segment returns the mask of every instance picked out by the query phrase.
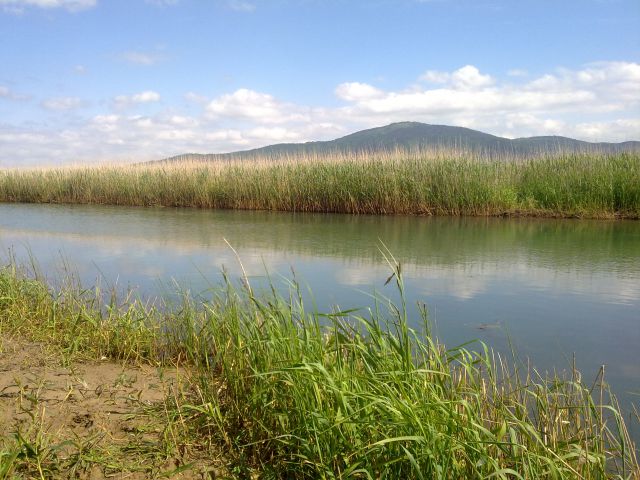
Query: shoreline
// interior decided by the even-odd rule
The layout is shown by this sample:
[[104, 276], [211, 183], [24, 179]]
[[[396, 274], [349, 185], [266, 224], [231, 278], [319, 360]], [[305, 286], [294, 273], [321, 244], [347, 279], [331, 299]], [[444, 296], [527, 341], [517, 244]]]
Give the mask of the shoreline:
[[34, 202], [0, 201], [0, 204], [44, 205], [69, 206], [77, 205], [86, 206], [120, 207], [135, 208], [153, 208], [211, 210], [230, 210], [302, 214], [325, 214], [371, 216], [397, 216], [420, 217], [451, 217], [488, 218], [521, 219], [546, 219], [569, 220], [596, 220], [609, 221], [628, 220], [635, 221], [640, 220], [640, 213], [627, 214], [618, 212], [608, 213], [588, 213], [536, 211], [510, 211], [482, 214], [457, 214], [445, 213], [439, 214], [435, 213], [413, 213], [409, 212], [391, 213], [365, 213], [319, 210], [307, 210], [303, 211], [291, 210], [280, 210], [253, 208], [232, 208], [206, 207], [194, 205], [163, 205], [159, 204], [143, 205], [132, 204], [64, 202]]
[[[229, 283], [210, 302], [197, 304], [187, 298], [176, 310], [167, 311], [137, 302], [121, 305], [112, 299], [106, 306], [92, 290], [50, 290], [44, 283], [24, 277], [15, 266], [0, 270], [0, 339], [20, 338], [19, 350], [31, 360], [45, 358], [43, 367], [62, 366], [55, 377], [59, 381], [71, 372], [108, 367], [115, 379], [119, 370], [129, 372], [116, 381], [101, 373], [101, 383], [110, 388], [130, 388], [129, 416], [140, 421], [145, 389], [131, 380], [132, 371], [151, 368], [142, 380], [153, 385], [155, 375], [170, 381], [178, 374], [180, 387], [155, 392], [156, 427], [138, 429], [156, 437], [131, 443], [134, 452], [152, 452], [157, 472], [174, 471], [185, 478], [210, 468], [236, 478], [264, 474], [310, 476], [341, 474], [351, 458], [375, 477], [384, 473], [412, 479], [446, 466], [452, 478], [492, 475], [507, 478], [513, 473], [540, 478], [550, 475], [550, 464], [560, 478], [622, 475], [626, 479], [640, 473], [637, 457], [616, 402], [601, 378], [592, 397], [575, 369], [569, 378], [542, 377], [507, 359], [497, 360], [495, 354], [480, 343], [450, 351], [433, 339], [408, 328], [401, 304], [390, 317], [361, 318], [347, 313], [316, 316], [294, 298], [255, 298], [250, 290], [235, 290]], [[10, 452], [23, 451], [26, 443], [46, 440], [50, 432], [45, 423], [37, 422], [21, 447], [9, 432], [0, 438], [0, 463], [9, 461], [8, 472], [37, 471], [37, 456], [15, 456]], [[55, 454], [56, 462], [47, 468], [68, 472], [71, 467], [89, 476], [94, 467], [108, 472], [81, 440], [75, 452]], [[68, 418], [97, 424], [98, 412], [79, 412], [77, 404], [66, 403], [74, 408]], [[73, 394], [86, 382], [86, 394], [99, 388], [81, 375], [64, 387]], [[46, 357], [28, 353], [35, 346], [49, 352]], [[107, 441], [102, 450], [117, 451], [118, 443]], [[11, 363], [13, 356], [1, 353], [0, 360]], [[398, 287], [402, 292], [402, 278], [395, 270]]]

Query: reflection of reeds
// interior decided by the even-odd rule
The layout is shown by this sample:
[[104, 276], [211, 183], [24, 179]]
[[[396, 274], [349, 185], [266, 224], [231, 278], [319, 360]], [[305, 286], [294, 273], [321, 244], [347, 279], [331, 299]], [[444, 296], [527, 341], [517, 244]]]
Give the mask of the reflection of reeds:
[[0, 172], [0, 201], [25, 202], [83, 203], [126, 205], [189, 206], [193, 207], [382, 214], [487, 215], [523, 215], [639, 218], [640, 214], [640, 155], [635, 153], [605, 154], [561, 154], [515, 161], [485, 158], [463, 153], [395, 151], [390, 153], [308, 155], [301, 157], [255, 158], [224, 161], [159, 163], [124, 166], [82, 167], [27, 170], [5, 170]]
[[[264, 474], [277, 478], [331, 478], [355, 476], [365, 478], [632, 478], [639, 473], [635, 450], [615, 398], [609, 394], [601, 372], [595, 392], [574, 370], [571, 378], [542, 376], [502, 357], [481, 344], [449, 350], [428, 335], [410, 329], [403, 302], [397, 307], [380, 298], [376, 312], [364, 316], [352, 311], [321, 314], [306, 311], [294, 281], [289, 299], [274, 295], [256, 299], [249, 288], [235, 289], [229, 284], [213, 293], [212, 300], [199, 305], [186, 298], [178, 308], [162, 311], [138, 302], [119, 304], [113, 297], [108, 308], [101, 307], [101, 294], [73, 287], [52, 294], [43, 283], [26, 279], [13, 266], [0, 271], [0, 330], [55, 345], [68, 355], [105, 356], [157, 364], [181, 361], [191, 373], [192, 395], [167, 403], [175, 412], [166, 414], [188, 432], [181, 449], [213, 444], [221, 446], [229, 466], [247, 476]], [[402, 292], [402, 277], [398, 266], [392, 279]]]

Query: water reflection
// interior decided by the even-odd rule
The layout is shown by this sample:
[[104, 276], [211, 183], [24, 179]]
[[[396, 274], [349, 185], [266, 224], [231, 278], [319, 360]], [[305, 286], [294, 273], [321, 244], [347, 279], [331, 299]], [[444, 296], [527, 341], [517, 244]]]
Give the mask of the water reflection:
[[331, 275], [332, 281], [345, 285], [365, 286], [386, 275], [387, 270], [379, 250], [382, 241], [402, 263], [407, 279], [428, 279], [430, 287], [422, 290], [422, 294], [440, 293], [467, 300], [487, 291], [497, 279], [507, 279], [535, 290], [550, 290], [597, 297], [604, 302], [632, 304], [640, 299], [640, 228], [636, 222], [567, 221], [520, 219], [434, 218], [288, 214], [284, 213], [204, 211], [183, 209], [160, 209], [66, 206], [4, 205], [0, 208], [0, 239], [5, 247], [27, 242], [40, 261], [39, 251], [59, 250], [83, 261], [77, 267], [87, 267], [103, 258], [118, 262], [122, 274], [138, 272], [143, 277], [179, 276], [193, 267], [188, 260], [209, 272], [218, 270], [223, 265], [234, 270], [236, 263], [224, 239], [242, 253], [243, 266], [253, 275], [263, 275], [265, 267], [278, 270], [300, 259], [321, 259], [338, 264]]

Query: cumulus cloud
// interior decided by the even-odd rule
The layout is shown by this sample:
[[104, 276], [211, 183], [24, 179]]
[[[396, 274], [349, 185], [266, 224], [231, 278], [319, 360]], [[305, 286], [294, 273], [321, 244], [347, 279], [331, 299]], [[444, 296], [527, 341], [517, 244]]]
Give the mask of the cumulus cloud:
[[277, 142], [277, 143], [286, 142], [292, 142], [299, 141], [302, 136], [300, 133], [288, 129], [284, 127], [258, 127], [252, 129], [247, 132], [247, 136], [250, 138], [262, 141]]
[[274, 96], [248, 89], [242, 88], [230, 94], [226, 94], [218, 97], [209, 102], [206, 108], [208, 115], [212, 118], [241, 119], [270, 124], [303, 121], [311, 119], [305, 113], [305, 108], [277, 100]]
[[[337, 123], [325, 122], [288, 125], [261, 124], [252, 121], [234, 126], [226, 119], [211, 119], [206, 113], [196, 117], [161, 111], [147, 115], [131, 115], [124, 112], [94, 115], [80, 127], [63, 129], [49, 128], [20, 128], [0, 125], [0, 162], [0, 166], [21, 165], [53, 165], [82, 162], [144, 161], [162, 158], [187, 152], [229, 152], [282, 142], [298, 142], [321, 138], [332, 138], [348, 133]], [[5, 156], [1, 152], [12, 152]]]
[[343, 83], [338, 86], [335, 91], [336, 95], [340, 98], [347, 101], [357, 101], [378, 98], [384, 95], [382, 91], [368, 84], [356, 82], [346, 82], [348, 83]]
[[64, 111], [76, 109], [82, 106], [83, 104], [82, 100], [77, 97], [55, 97], [43, 101], [41, 104], [43, 108], [53, 111]]
[[448, 82], [450, 78], [450, 74], [446, 72], [437, 71], [433, 70], [427, 70], [419, 79], [427, 82], [439, 84], [443, 84]]
[[451, 81], [454, 87], [461, 89], [473, 89], [487, 87], [493, 84], [494, 81], [490, 75], [482, 74], [480, 72], [475, 66], [467, 65], [451, 73]]
[[575, 71], [564, 69], [560, 69], [557, 74], [547, 74], [529, 83], [527, 87], [533, 90], [546, 90], [567, 91], [571, 89], [579, 89], [591, 91], [600, 99], [608, 104], [614, 109], [624, 108], [628, 102], [632, 102], [637, 106], [640, 101], [640, 64], [625, 62], [597, 62], [587, 65], [583, 69]]
[[95, 7], [97, 4], [97, 0], [0, 0], [0, 6], [2, 6], [4, 10], [14, 13], [21, 13], [28, 7], [33, 7], [47, 9], [62, 8], [73, 12]]
[[554, 109], [583, 105], [596, 99], [594, 92], [583, 90], [569, 91], [565, 89], [534, 90], [526, 89], [488, 89], [478, 90], [464, 80], [457, 79], [451, 86], [437, 89], [415, 90], [396, 92], [386, 92], [382, 95], [372, 98], [364, 98], [352, 100], [354, 114], [365, 115], [423, 115], [427, 117], [447, 116], [455, 114], [497, 114], [512, 111]]
[[[0, 125], [0, 153], [0, 162], [17, 162], [60, 163], [77, 161], [118, 160], [144, 161], [187, 152], [225, 152], [258, 147], [274, 143], [332, 139], [360, 129], [406, 120], [465, 126], [503, 136], [563, 135], [590, 141], [625, 141], [640, 138], [640, 64], [628, 62], [598, 62], [575, 69], [558, 69], [539, 76], [507, 76], [502, 80], [473, 65], [465, 65], [450, 71], [429, 70], [404, 89], [384, 89], [372, 84], [356, 81], [341, 83], [333, 90], [340, 105], [333, 107], [320, 107], [293, 103], [266, 92], [242, 88], [210, 98], [191, 92], [185, 94], [183, 105], [166, 106], [158, 92], [150, 90], [114, 97], [111, 103], [115, 111], [98, 112], [82, 125], [53, 125], [49, 128]], [[50, 100], [49, 107], [60, 110], [73, 107], [77, 100], [65, 97]], [[0, 99], [10, 98], [13, 94], [9, 88], [0, 86]], [[142, 104], [144, 109], [134, 110]]]
[[128, 108], [137, 104], [154, 103], [159, 102], [161, 98], [159, 93], [151, 90], [147, 90], [136, 94], [130, 95], [119, 95], [113, 98], [113, 102], [114, 106], [118, 109]]
[[610, 121], [581, 122], [574, 125], [565, 124], [564, 131], [568, 131], [570, 136], [572, 135], [579, 138], [594, 139], [606, 141], [621, 141], [640, 138], [640, 118], [634, 118], [630, 119], [621, 119]]
[[157, 92], [153, 91], [144, 91], [140, 93], [134, 94], [131, 98], [134, 103], [143, 103], [156, 102], [160, 100], [160, 96]]
[[[475, 66], [467, 65], [451, 72], [428, 70], [419, 79], [429, 84], [398, 91], [380, 91], [371, 86], [358, 85], [356, 91], [375, 92], [375, 95], [345, 95], [345, 89], [338, 88], [336, 95], [348, 103], [342, 109], [342, 113], [352, 119], [375, 124], [408, 119], [428, 122], [467, 126], [511, 135], [528, 134], [591, 132], [585, 139], [596, 140], [607, 138], [607, 131], [615, 132], [615, 140], [621, 139], [621, 126], [629, 123], [611, 123], [617, 119], [597, 122], [604, 128], [577, 130], [577, 117], [618, 114], [622, 117], [639, 116], [640, 96], [640, 64], [625, 62], [600, 62], [589, 64], [578, 70], [563, 69], [518, 83], [501, 83]], [[627, 137], [638, 133], [628, 130]]]
[[199, 121], [195, 118], [186, 116], [176, 115], [171, 115], [169, 118], [169, 123], [178, 126], [194, 127], [199, 125]]
[[466, 65], [450, 73], [432, 70], [426, 71], [420, 78], [421, 80], [432, 83], [443, 84], [449, 84], [453, 87], [459, 89], [475, 89], [487, 87], [495, 83], [490, 75], [481, 74], [477, 67], [470, 65]]

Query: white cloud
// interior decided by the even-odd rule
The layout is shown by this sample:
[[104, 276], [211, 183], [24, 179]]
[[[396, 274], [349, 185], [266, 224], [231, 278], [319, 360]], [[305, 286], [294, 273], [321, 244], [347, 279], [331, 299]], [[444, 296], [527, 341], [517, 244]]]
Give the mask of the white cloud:
[[[142, 161], [162, 158], [187, 152], [229, 152], [282, 142], [296, 142], [322, 138], [332, 138], [346, 133], [339, 125], [329, 122], [309, 123], [294, 125], [263, 125], [252, 121], [237, 127], [230, 126], [228, 120], [211, 119], [206, 115], [195, 117], [164, 112], [153, 115], [104, 114], [92, 116], [83, 126], [61, 130], [40, 128], [36, 129], [0, 126], [0, 165], [7, 166], [7, 161], [19, 165], [53, 165], [78, 162]], [[12, 152], [11, 156], [2, 154], [2, 152]]]
[[451, 73], [451, 81], [454, 87], [461, 89], [471, 89], [487, 87], [493, 84], [494, 80], [488, 75], [482, 75], [475, 66], [467, 65]]
[[4, 10], [15, 13], [22, 13], [26, 7], [34, 7], [46, 9], [62, 8], [73, 12], [95, 7], [97, 4], [97, 0], [0, 0], [0, 6], [2, 6]]
[[[258, 147], [274, 143], [332, 139], [360, 129], [406, 120], [465, 126], [502, 136], [563, 135], [591, 141], [625, 141], [640, 138], [640, 64], [624, 62], [599, 62], [576, 69], [558, 69], [536, 77], [510, 77], [504, 82], [470, 65], [447, 72], [428, 69], [421, 78], [422, 83], [408, 85], [405, 89], [384, 89], [374, 85], [355, 81], [338, 84], [334, 93], [342, 105], [335, 107], [317, 107], [292, 103], [265, 92], [244, 88], [218, 95], [212, 99], [190, 92], [183, 97], [189, 102], [165, 107], [159, 93], [152, 90], [114, 97], [111, 104], [117, 110], [99, 112], [81, 125], [54, 125], [48, 128], [0, 124], [0, 162], [34, 162], [51, 164], [77, 161], [118, 160], [144, 161], [187, 152], [225, 152]], [[0, 99], [16, 97], [9, 87], [1, 86]], [[75, 101], [56, 99], [60, 108], [72, 106]], [[151, 107], [140, 111], [144, 116], [131, 114], [140, 104]]]
[[118, 127], [118, 123], [121, 117], [117, 115], [96, 115], [92, 120], [90, 124], [97, 130], [103, 132], [103, 133], [115, 131]]
[[387, 92], [382, 96], [377, 98], [356, 100], [351, 108], [354, 115], [362, 116], [371, 115], [422, 116], [426, 119], [432, 120], [457, 114], [474, 115], [501, 114], [512, 111], [528, 110], [555, 109], [565, 107], [574, 107], [595, 100], [595, 96], [590, 92], [586, 91], [564, 92], [541, 92], [486, 90], [478, 91], [466, 86], [462, 87], [415, 91], [399, 92]]
[[240, 119], [256, 121], [262, 123], [283, 123], [308, 120], [308, 116], [304, 114], [305, 109], [294, 105], [281, 102], [271, 95], [244, 88], [231, 93], [220, 96], [211, 101], [206, 108], [208, 115], [212, 118]]
[[212, 142], [220, 142], [228, 144], [237, 145], [246, 145], [248, 142], [243, 136], [241, 131], [233, 129], [224, 129], [222, 130], [212, 131], [205, 134], [205, 139]]
[[582, 69], [573, 71], [564, 69], [517, 84], [502, 84], [470, 64], [452, 72], [427, 71], [420, 79], [439, 84], [435, 87], [416, 87], [401, 91], [386, 91], [371, 97], [349, 98], [337, 92], [339, 97], [348, 102], [341, 113], [349, 118], [375, 124], [408, 119], [429, 122], [469, 126], [486, 130], [494, 126], [499, 130], [510, 130], [508, 121], [513, 128], [513, 133], [517, 134], [517, 124], [512, 118], [522, 115], [536, 118], [538, 128], [545, 132], [555, 128], [559, 133], [569, 123], [578, 123], [571, 118], [617, 113], [624, 117], [640, 115], [640, 64], [617, 62], [601, 62], [587, 65]]
[[536, 87], [545, 86], [565, 91], [578, 88], [594, 92], [599, 98], [608, 103], [616, 102], [616, 108], [625, 107], [629, 101], [636, 105], [640, 104], [640, 64], [628, 62], [597, 62], [586, 65], [582, 70], [574, 71], [566, 69], [560, 69], [557, 75], [545, 75], [539, 79], [539, 83], [532, 82], [532, 86]]
[[157, 92], [148, 90], [150, 91], [144, 91], [140, 93], [132, 95], [132, 101], [135, 103], [142, 103], [157, 102], [160, 100], [160, 96]]
[[335, 91], [336, 95], [340, 98], [347, 101], [353, 101], [364, 100], [381, 97], [385, 94], [380, 90], [368, 84], [356, 82], [346, 82], [348, 83], [343, 83], [338, 86]]
[[467, 65], [458, 69], [451, 73], [433, 70], [427, 70], [420, 78], [420, 80], [437, 84], [447, 84], [456, 89], [475, 89], [487, 87], [493, 84], [495, 80], [490, 76], [485, 74], [481, 74], [477, 67], [471, 65]]
[[258, 127], [252, 129], [247, 132], [247, 136], [255, 140], [280, 143], [283, 142], [298, 142], [303, 137], [300, 133], [288, 129], [284, 127]]
[[199, 125], [199, 121], [197, 119], [190, 117], [178, 115], [172, 115], [169, 119], [169, 123], [178, 126], [194, 127]]
[[448, 82], [450, 78], [450, 74], [446, 72], [437, 71], [433, 70], [427, 70], [420, 78], [420, 79], [427, 82], [434, 83], [443, 84]]
[[159, 102], [161, 98], [160, 94], [156, 92], [151, 90], [147, 90], [136, 94], [130, 95], [119, 95], [113, 98], [113, 103], [116, 108], [121, 109], [128, 108], [137, 104], [154, 103]]
[[41, 105], [44, 109], [55, 111], [65, 111], [75, 109], [80, 107], [84, 104], [81, 99], [77, 97], [55, 97], [43, 101]]
[[636, 118], [581, 122], [573, 122], [561, 119], [524, 113], [510, 114], [504, 119], [503, 125], [496, 124], [493, 133], [510, 138], [543, 135], [559, 135], [596, 142], [620, 142], [640, 139], [640, 116]]
[[126, 51], [118, 55], [119, 58], [124, 61], [131, 64], [143, 66], [151, 66], [156, 64], [164, 60], [164, 56], [161, 53], [154, 52], [130, 51]]
[[636, 139], [640, 138], [640, 117], [633, 119], [622, 119], [606, 122], [585, 122], [579, 123], [574, 126], [568, 126], [568, 130], [573, 133], [576, 137], [590, 139], [598, 141], [625, 141], [631, 138]]

